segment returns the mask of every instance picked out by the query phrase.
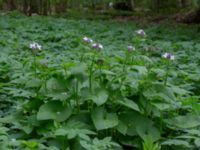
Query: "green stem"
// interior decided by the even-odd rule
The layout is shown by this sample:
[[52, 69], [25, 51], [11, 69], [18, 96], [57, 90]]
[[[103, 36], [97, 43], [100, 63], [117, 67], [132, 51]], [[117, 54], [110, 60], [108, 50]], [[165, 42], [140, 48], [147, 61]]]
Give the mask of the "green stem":
[[127, 57], [124, 61], [123, 66], [123, 72], [125, 72], [126, 67], [126, 63], [127, 59], [126, 61]]
[[100, 71], [100, 85], [102, 82], [102, 67], [101, 65], [99, 69]]
[[160, 112], [161, 116], [160, 114], [160, 133], [162, 133], [163, 127], [163, 116], [162, 112]]
[[92, 61], [89, 72], [89, 87], [91, 93], [92, 91], [92, 81], [93, 71], [94, 59], [93, 57]]
[[37, 77], [36, 62], [36, 54], [34, 54], [34, 66], [35, 78]]
[[78, 95], [78, 79], [76, 79], [75, 82], [76, 82], [75, 85], [75, 97], [77, 108], [79, 114], [80, 111], [80, 107]]
[[82, 62], [84, 57], [84, 53], [81, 54], [80, 62]]
[[125, 60], [123, 66], [123, 72], [126, 72], [127, 69], [126, 69], [128, 65], [128, 63], [130, 60], [130, 55], [129, 57], [130, 53], [126, 52], [126, 55]]
[[165, 76], [164, 85], [166, 86], [167, 85], [167, 81], [169, 73], [167, 72]]
[[167, 82], [169, 74], [169, 64], [168, 62], [166, 69], [166, 74], [164, 80], [164, 86], [168, 85], [167, 84]]

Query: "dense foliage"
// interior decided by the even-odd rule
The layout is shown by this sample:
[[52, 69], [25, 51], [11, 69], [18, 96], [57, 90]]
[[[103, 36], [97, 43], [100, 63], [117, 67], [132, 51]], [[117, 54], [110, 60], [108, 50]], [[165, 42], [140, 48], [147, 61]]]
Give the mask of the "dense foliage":
[[[199, 99], [200, 89], [200, 43], [200, 32], [197, 26], [153, 25], [139, 26], [130, 22], [122, 23], [111, 21], [68, 20], [60, 18], [41, 17], [1, 16], [0, 21], [0, 109], [0, 149], [55, 150], [120, 150], [124, 149], [153, 150], [197, 150], [200, 146], [200, 103]], [[143, 27], [146, 34], [141, 31], [134, 32]], [[91, 44], [92, 40], [100, 44]]]

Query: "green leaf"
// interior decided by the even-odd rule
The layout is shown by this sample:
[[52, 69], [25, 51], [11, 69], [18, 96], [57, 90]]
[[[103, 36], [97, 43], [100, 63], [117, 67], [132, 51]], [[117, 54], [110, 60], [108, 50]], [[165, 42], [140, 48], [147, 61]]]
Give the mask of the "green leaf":
[[37, 79], [38, 78], [34, 78], [30, 80], [26, 83], [25, 87], [30, 88], [37, 88], [41, 86], [41, 80]]
[[82, 137], [80, 138], [88, 139], [89, 137], [85, 135], [94, 135], [95, 133], [87, 129], [70, 128], [64, 127], [66, 128], [63, 128], [56, 130], [55, 135], [58, 136], [66, 136], [69, 138], [67, 139], [72, 139], [76, 137], [77, 136]]
[[37, 114], [37, 119], [40, 120], [55, 120], [59, 122], [65, 121], [72, 113], [72, 108], [68, 106], [63, 106], [62, 102], [58, 101], [50, 101], [52, 102], [47, 102], [47, 103], [42, 105], [39, 109], [39, 112]]
[[194, 142], [197, 147], [200, 147], [200, 138], [197, 139], [196, 138]]
[[99, 106], [103, 104], [107, 101], [108, 97], [108, 95], [106, 91], [104, 90], [102, 90], [98, 91], [97, 89], [97, 93], [94, 93], [96, 94], [92, 96], [91, 99]]
[[123, 101], [119, 101], [120, 104], [126, 107], [136, 111], [140, 112], [140, 110], [137, 104], [134, 102], [128, 99], [124, 99]]
[[88, 150], [110, 150], [117, 149], [121, 150], [121, 149], [120, 145], [116, 144], [118, 143], [112, 142], [111, 137], [105, 137], [104, 139], [100, 140], [96, 138], [95, 138], [92, 140], [84, 141], [80, 141], [81, 146]]
[[174, 139], [170, 139], [162, 143], [162, 145], [167, 145], [171, 146], [172, 145], [179, 146], [183, 146], [189, 148], [191, 148], [190, 144], [186, 141], [182, 140]]
[[153, 121], [152, 121], [148, 118], [142, 115], [135, 111], [127, 111], [127, 112], [120, 114], [120, 121], [121, 121], [128, 127], [127, 129], [127, 133], [125, 134], [132, 136], [139, 135], [144, 141], [149, 139], [153, 141], [153, 142], [158, 140], [159, 138], [160, 140], [160, 134], [159, 130], [155, 127]]
[[97, 108], [93, 111], [91, 116], [94, 124], [97, 130], [102, 130], [114, 127], [118, 125], [118, 118], [116, 114], [114, 113], [108, 113], [104, 108], [100, 107]]
[[77, 65], [70, 69], [71, 74], [81, 79], [82, 79], [86, 72], [87, 66], [85, 64], [81, 63], [82, 64], [77, 64]]
[[149, 87], [148, 86], [144, 88], [146, 88], [146, 90], [144, 90], [143, 95], [148, 99], [153, 101], [157, 100], [161, 100], [166, 102], [168, 103], [172, 103], [176, 101], [176, 98], [173, 92], [171, 91], [173, 90], [167, 87], [162, 84], [156, 84], [158, 83], [154, 84]]
[[128, 127], [125, 123], [120, 120], [119, 119], [118, 127], [117, 125], [117, 130], [124, 135], [126, 135]]
[[137, 71], [139, 71], [137, 72], [141, 75], [146, 75], [148, 71], [146, 67], [144, 66], [135, 66], [137, 65], [134, 66], [131, 68]]
[[184, 129], [189, 128], [193, 128], [199, 126], [200, 126], [200, 116], [198, 115], [192, 114], [188, 114], [184, 116], [180, 116], [169, 119], [165, 119], [165, 122], [172, 126], [182, 128]]
[[89, 130], [83, 122], [75, 120], [69, 120], [66, 124], [66, 125], [61, 128], [60, 128], [55, 131], [55, 135], [58, 136], [66, 136], [69, 138], [67, 139], [72, 139], [76, 137], [77, 136], [78, 136], [83, 139], [87, 140], [89, 137], [86, 135], [95, 135], [96, 133], [92, 131]]

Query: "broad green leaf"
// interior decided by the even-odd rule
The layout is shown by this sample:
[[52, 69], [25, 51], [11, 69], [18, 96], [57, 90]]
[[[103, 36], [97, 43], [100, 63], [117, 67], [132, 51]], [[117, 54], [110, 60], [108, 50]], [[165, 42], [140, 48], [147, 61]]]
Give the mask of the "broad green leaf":
[[116, 114], [117, 113], [109, 113], [102, 107], [98, 107], [92, 112], [91, 116], [92, 118], [92, 120], [97, 130], [102, 130], [110, 128], [112, 128], [118, 125], [118, 118]]
[[126, 135], [128, 128], [128, 127], [125, 123], [120, 120], [119, 119], [118, 127], [117, 125], [117, 130], [124, 135]]
[[34, 78], [30, 80], [26, 83], [25, 87], [30, 88], [37, 88], [41, 86], [41, 80], [37, 79], [38, 78]]
[[133, 66], [132, 69], [137, 70], [140, 75], [146, 75], [148, 71], [147, 70], [145, 66]]
[[66, 136], [69, 138], [67, 139], [72, 139], [76, 137], [77, 136], [78, 136], [87, 140], [89, 137], [85, 135], [94, 135], [95, 133], [87, 129], [71, 128], [64, 127], [66, 128], [61, 128], [57, 130], [56, 129], [55, 135], [58, 136]]
[[140, 112], [140, 110], [138, 106], [135, 102], [128, 99], [124, 99], [123, 101], [119, 101], [119, 105], [120, 104], [126, 107], [136, 111]]
[[152, 102], [151, 104], [155, 106], [157, 108], [162, 111], [168, 110], [170, 108], [170, 104], [163, 103], [159, 102]]
[[71, 74], [75, 75], [75, 76], [79, 77], [83, 76], [86, 72], [87, 66], [86, 65], [82, 63], [83, 64], [77, 64], [77, 66], [74, 66], [74, 67], [70, 69]]
[[158, 83], [154, 84], [149, 87], [147, 86], [144, 92], [143, 93], [143, 94], [147, 99], [152, 100], [163, 100], [168, 103], [171, 103], [176, 101], [176, 98], [174, 94], [171, 89], [167, 87], [162, 84], [156, 84]]
[[178, 146], [183, 146], [189, 148], [191, 148], [191, 146], [187, 141], [183, 140], [174, 139], [170, 139], [162, 143], [162, 145], [166, 145], [173, 146], [173, 145]]
[[200, 147], [200, 138], [197, 138], [197, 140], [196, 138], [194, 142], [197, 147]]
[[37, 114], [37, 119], [40, 120], [55, 120], [59, 122], [65, 121], [72, 113], [72, 108], [68, 106], [65, 106], [61, 103], [63, 102], [57, 101], [50, 101], [52, 102], [48, 102], [44, 104], [39, 108], [39, 112]]
[[198, 115], [192, 114], [188, 114], [184, 116], [179, 116], [169, 119], [165, 119], [165, 122], [174, 127], [177, 127], [185, 129], [188, 128], [192, 128], [200, 126], [200, 116]]
[[91, 97], [92, 101], [98, 105], [99, 106], [103, 104], [107, 101], [108, 97], [108, 95], [106, 91], [104, 90], [97, 91], [99, 90], [97, 90], [95, 94], [96, 95], [94, 95]]
[[120, 121], [122, 121], [128, 127], [127, 129], [127, 133], [125, 134], [132, 136], [139, 135], [143, 140], [147, 140], [151, 139], [152, 141], [156, 141], [160, 139], [160, 134], [159, 130], [155, 127], [153, 121], [152, 121], [148, 118], [142, 115], [135, 111], [130, 111], [120, 114]]

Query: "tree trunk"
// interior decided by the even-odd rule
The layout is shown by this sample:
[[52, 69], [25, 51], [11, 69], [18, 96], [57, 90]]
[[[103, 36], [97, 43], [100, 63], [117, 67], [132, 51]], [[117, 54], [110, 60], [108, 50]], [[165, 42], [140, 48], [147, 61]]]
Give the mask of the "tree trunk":
[[27, 0], [24, 0], [23, 3], [23, 11], [27, 16], [28, 13], [28, 8], [29, 10], [28, 6], [29, 7]]
[[6, 10], [11, 11], [16, 10], [17, 7], [16, 6], [15, 0], [6, 0], [2, 1], [5, 3]]
[[30, 16], [34, 13], [40, 14], [39, 13], [39, 4], [38, 6], [39, 2], [38, 0], [29, 0], [29, 8], [28, 15]]
[[188, 1], [186, 0], [178, 0], [178, 7], [181, 8], [186, 8], [188, 5]]
[[159, 12], [160, 10], [160, 2], [161, 4], [160, 0], [156, 0], [156, 11]]
[[134, 11], [135, 7], [135, 1], [134, 0], [130, 0], [130, 3], [132, 11]]
[[42, 6], [43, 8], [42, 15], [48, 15], [48, 9], [47, 11], [48, 5], [47, 0], [43, 0], [43, 5]]

